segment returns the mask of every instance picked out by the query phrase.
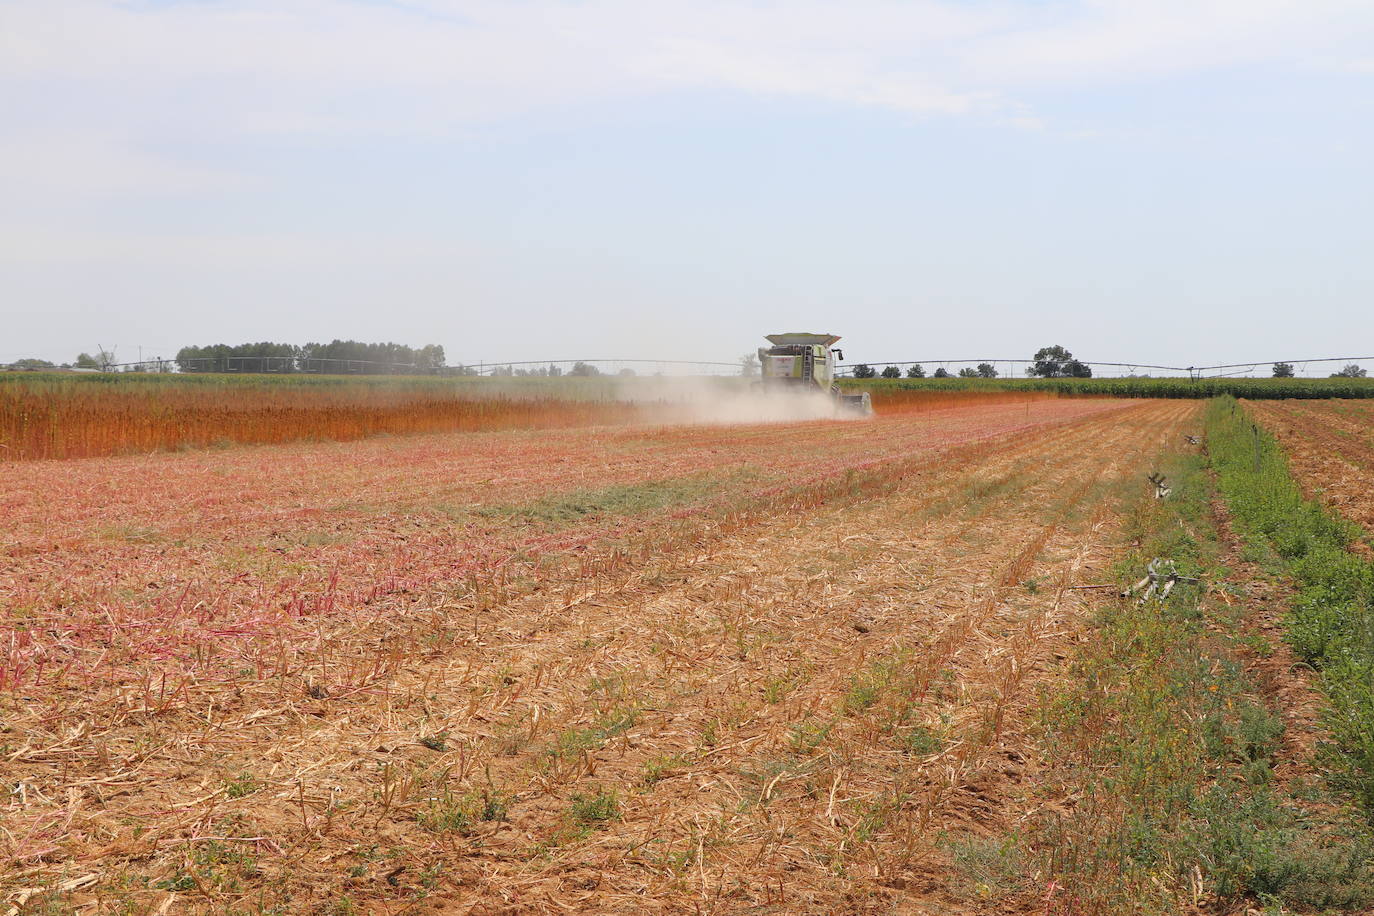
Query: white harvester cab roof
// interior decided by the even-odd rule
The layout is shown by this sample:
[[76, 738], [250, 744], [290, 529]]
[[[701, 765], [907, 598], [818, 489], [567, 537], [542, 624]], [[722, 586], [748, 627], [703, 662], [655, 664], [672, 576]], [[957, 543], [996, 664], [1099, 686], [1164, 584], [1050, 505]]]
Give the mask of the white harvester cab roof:
[[797, 333], [787, 333], [767, 335], [766, 339], [776, 346], [801, 345], [820, 345], [830, 347], [841, 339], [838, 335], [825, 334]]

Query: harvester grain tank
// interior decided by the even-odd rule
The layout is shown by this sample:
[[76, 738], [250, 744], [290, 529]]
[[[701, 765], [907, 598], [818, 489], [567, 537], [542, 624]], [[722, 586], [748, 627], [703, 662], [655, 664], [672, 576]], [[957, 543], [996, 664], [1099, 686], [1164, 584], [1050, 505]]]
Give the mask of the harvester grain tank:
[[784, 333], [765, 336], [773, 346], [758, 349], [762, 380], [765, 390], [795, 393], [819, 392], [831, 398], [838, 412], [866, 416], [872, 414], [871, 400], [867, 392], [852, 395], [843, 393], [835, 381], [836, 363], [844, 358], [842, 351], [834, 347], [841, 337], [832, 334]]

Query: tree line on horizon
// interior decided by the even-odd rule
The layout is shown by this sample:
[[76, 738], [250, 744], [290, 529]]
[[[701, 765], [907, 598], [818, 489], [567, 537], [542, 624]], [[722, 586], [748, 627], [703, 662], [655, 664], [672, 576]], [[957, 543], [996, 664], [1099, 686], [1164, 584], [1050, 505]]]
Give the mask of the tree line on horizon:
[[[1059, 345], [1038, 349], [1027, 371], [1027, 376], [1042, 378], [1092, 378], [1092, 367], [1074, 357], [1071, 352]], [[956, 375], [941, 366], [933, 374], [933, 378], [997, 378], [998, 373], [994, 366], [986, 362], [978, 364], [976, 368], [964, 367]], [[879, 371], [869, 364], [862, 363], [855, 366], [853, 377], [859, 379], [883, 378], [895, 379], [903, 376], [897, 365], [889, 365]], [[1368, 372], [1353, 362], [1330, 374], [1329, 378], [1366, 378]], [[1289, 362], [1278, 362], [1273, 365], [1272, 374], [1274, 378], [1295, 378], [1295, 367]], [[928, 377], [920, 363], [909, 365], [904, 375], [908, 378], [918, 379]]]
[[310, 343], [302, 345], [268, 342], [248, 343], [237, 345], [216, 344], [207, 346], [188, 346], [180, 349], [175, 358], [179, 371], [188, 373], [236, 371], [245, 372], [282, 372], [307, 371], [310, 361], [323, 360], [358, 363], [350, 371], [366, 374], [383, 374], [395, 367], [423, 371], [445, 368], [445, 355], [443, 346], [432, 344], [417, 348], [391, 342], [373, 343], [337, 339], [328, 344]]
[[[1028, 376], [1044, 378], [1092, 378], [1091, 366], [1074, 358], [1072, 353], [1059, 344], [1039, 349], [1034, 355], [1032, 364], [1027, 371]], [[936, 369], [931, 378], [996, 378], [1000, 374], [991, 363], [983, 362], [974, 367], [962, 367], [956, 375], [941, 367]], [[870, 365], [861, 363], [855, 366], [853, 377], [861, 379], [879, 377], [893, 379], [902, 377], [902, 372], [896, 365], [890, 365], [879, 371]], [[928, 376], [922, 364], [916, 363], [909, 366], [905, 374], [907, 378], [920, 379]]]

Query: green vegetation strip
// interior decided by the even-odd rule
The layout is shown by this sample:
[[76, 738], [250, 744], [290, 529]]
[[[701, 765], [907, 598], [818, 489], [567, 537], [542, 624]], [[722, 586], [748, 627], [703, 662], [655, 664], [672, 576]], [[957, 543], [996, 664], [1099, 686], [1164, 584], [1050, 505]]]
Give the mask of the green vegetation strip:
[[1367, 813], [1374, 817], [1374, 565], [1349, 550], [1362, 534], [1358, 527], [1305, 498], [1289, 472], [1288, 462], [1276, 440], [1232, 399], [1221, 399], [1209, 406], [1207, 417], [1208, 445], [1221, 491], [1254, 560], [1292, 577], [1298, 590], [1287, 625], [1294, 649], [1321, 673], [1321, 680], [1332, 706], [1327, 722], [1339, 751], [1329, 756]]
[[1354, 910], [1374, 903], [1374, 871], [1367, 827], [1318, 780], [1277, 779], [1274, 772], [1284, 725], [1244, 663], [1273, 649], [1244, 620], [1246, 600], [1234, 601], [1211, 508], [1213, 491], [1203, 455], [1176, 455], [1162, 467], [1174, 489], [1169, 500], [1141, 499], [1127, 519], [1126, 540], [1136, 546], [1116, 569], [1118, 582], [1132, 582], [1154, 556], [1175, 560], [1180, 575], [1200, 577], [1203, 586], [1179, 585], [1166, 600], [1106, 602], [1088, 640], [1073, 659], [1067, 683], [1042, 699], [1039, 745], [1049, 769], [1037, 788], [1051, 799], [1072, 799], [1068, 805], [1053, 804], [1027, 835], [1026, 858], [1039, 863], [1049, 913], [1127, 912], [1161, 914], [1254, 901], [1284, 911]]
[[505, 517], [554, 526], [568, 525], [590, 517], [632, 516], [665, 511], [698, 503], [706, 499], [761, 480], [763, 476], [751, 468], [714, 473], [708, 472], [596, 489], [582, 489], [551, 495], [524, 504], [502, 504], [478, 508], [474, 514], [486, 517]]

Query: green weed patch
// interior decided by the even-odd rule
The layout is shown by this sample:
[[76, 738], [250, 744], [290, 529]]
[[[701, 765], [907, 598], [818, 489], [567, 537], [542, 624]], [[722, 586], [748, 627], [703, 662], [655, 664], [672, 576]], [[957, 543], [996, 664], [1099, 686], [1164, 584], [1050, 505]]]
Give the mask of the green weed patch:
[[497, 505], [475, 510], [478, 515], [490, 517], [508, 517], [533, 523], [557, 526], [573, 523], [589, 517], [638, 515], [652, 513], [695, 502], [754, 475], [741, 472], [722, 476], [697, 474], [679, 478], [575, 491], [550, 496], [525, 504]]
[[1240, 533], [1252, 548], [1293, 578], [1298, 590], [1288, 620], [1289, 638], [1296, 651], [1319, 671], [1332, 708], [1326, 722], [1340, 752], [1330, 755], [1346, 783], [1368, 813], [1374, 816], [1374, 566], [1348, 549], [1362, 535], [1358, 527], [1305, 498], [1290, 473], [1288, 463], [1277, 441], [1231, 398], [1215, 401], [1207, 411], [1208, 445], [1219, 486]]
[[1140, 499], [1128, 521], [1126, 539], [1136, 545], [1117, 568], [1118, 581], [1131, 582], [1154, 556], [1175, 561], [1180, 574], [1201, 579], [1201, 586], [1179, 585], [1165, 601], [1120, 600], [1101, 609], [1094, 635], [1073, 660], [1069, 685], [1042, 698], [1040, 742], [1052, 770], [1045, 790], [1076, 799], [1070, 811], [1046, 817], [1032, 832], [1030, 843], [1053, 887], [1048, 912], [1081, 913], [1128, 912], [1166, 914], [1211, 904], [1230, 906], [1245, 901], [1304, 911], [1353, 910], [1374, 903], [1374, 849], [1366, 830], [1333, 799], [1322, 797], [1320, 805], [1300, 804], [1273, 777], [1284, 725], [1243, 666], [1251, 641], [1239, 609], [1214, 598], [1227, 577], [1211, 507], [1213, 492], [1204, 455], [1177, 455], [1162, 468], [1174, 489], [1169, 500]]

